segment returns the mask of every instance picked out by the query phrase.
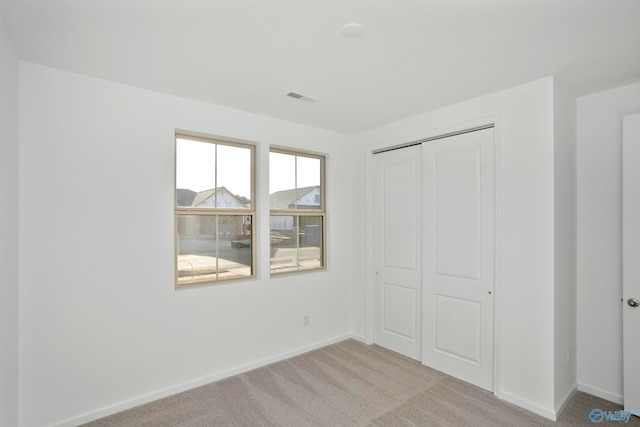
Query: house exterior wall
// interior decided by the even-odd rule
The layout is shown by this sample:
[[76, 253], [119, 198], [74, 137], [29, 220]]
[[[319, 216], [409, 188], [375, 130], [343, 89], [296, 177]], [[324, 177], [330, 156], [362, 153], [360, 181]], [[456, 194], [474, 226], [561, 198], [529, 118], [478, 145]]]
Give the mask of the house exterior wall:
[[[303, 196], [288, 206], [289, 209], [295, 209], [296, 206], [302, 209], [319, 209], [321, 204], [320, 201], [320, 196], [321, 192], [320, 188], [316, 188]], [[278, 215], [270, 217], [270, 229], [274, 231], [292, 231], [294, 227], [294, 216]]]
[[304, 196], [297, 200], [297, 206], [303, 206], [308, 209], [318, 208], [320, 207], [320, 203], [319, 199], [320, 195], [320, 189], [318, 188], [304, 195]]
[[228, 240], [232, 239], [237, 235], [241, 235], [250, 233], [250, 222], [246, 215], [237, 216], [219, 215], [217, 225], [212, 216], [210, 221], [201, 221], [202, 216], [198, 215], [183, 215], [178, 218], [177, 225], [177, 231], [178, 235], [184, 238], [206, 235], [213, 241], [216, 237], [222, 240]]
[[293, 230], [293, 216], [270, 216], [270, 229], [273, 231], [289, 231]]

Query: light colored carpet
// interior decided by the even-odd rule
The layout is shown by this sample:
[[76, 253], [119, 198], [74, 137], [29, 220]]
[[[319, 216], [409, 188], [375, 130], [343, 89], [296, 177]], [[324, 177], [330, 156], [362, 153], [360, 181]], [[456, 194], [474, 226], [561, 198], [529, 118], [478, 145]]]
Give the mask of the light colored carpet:
[[[589, 418], [590, 411], [596, 408], [608, 411], [621, 410], [620, 406], [579, 392], [574, 395], [557, 423], [500, 400], [491, 393], [424, 366], [417, 362], [378, 346], [369, 346], [353, 340], [347, 340], [318, 350], [122, 412], [88, 424], [93, 427], [104, 426], [189, 426], [274, 426], [292, 427], [319, 426], [577, 426], [595, 425]], [[633, 417], [630, 421], [604, 421], [598, 425], [640, 425], [640, 419]]]

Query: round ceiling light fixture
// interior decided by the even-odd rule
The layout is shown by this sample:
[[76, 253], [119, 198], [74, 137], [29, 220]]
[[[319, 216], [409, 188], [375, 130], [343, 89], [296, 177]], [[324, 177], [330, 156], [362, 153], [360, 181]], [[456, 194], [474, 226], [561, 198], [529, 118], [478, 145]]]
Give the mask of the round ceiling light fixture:
[[363, 26], [361, 24], [357, 23], [348, 23], [342, 27], [342, 34], [347, 37], [356, 37], [362, 34], [363, 30]]

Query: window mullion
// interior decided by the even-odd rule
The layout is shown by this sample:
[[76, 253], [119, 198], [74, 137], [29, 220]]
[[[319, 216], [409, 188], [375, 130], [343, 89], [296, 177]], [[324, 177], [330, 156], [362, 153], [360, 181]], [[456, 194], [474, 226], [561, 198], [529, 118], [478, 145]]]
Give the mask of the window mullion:
[[298, 214], [296, 217], [296, 266], [296, 270], [300, 270], [300, 217]]
[[[218, 188], [218, 173], [217, 169], [218, 161], [218, 144], [215, 144], [214, 147], [214, 190]], [[214, 208], [218, 208], [218, 195], [216, 190], [214, 193]]]
[[298, 156], [294, 156], [294, 187], [295, 191], [296, 199], [294, 202], [294, 209], [298, 209], [298, 203], [297, 199], [298, 195], [298, 184], [297, 180], [298, 176], [298, 161], [297, 163]]
[[215, 234], [214, 238], [215, 244], [215, 253], [216, 275], [216, 280], [220, 279], [219, 278], [219, 234], [220, 236], [219, 229], [219, 215], [215, 215], [216, 220], [215, 221]]

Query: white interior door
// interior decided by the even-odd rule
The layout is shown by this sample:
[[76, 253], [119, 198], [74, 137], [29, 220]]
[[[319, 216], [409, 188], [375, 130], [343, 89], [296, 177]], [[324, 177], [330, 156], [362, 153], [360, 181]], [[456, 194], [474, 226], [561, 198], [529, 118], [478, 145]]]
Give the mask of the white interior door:
[[417, 360], [421, 358], [421, 220], [421, 154], [420, 145], [377, 154], [374, 157], [375, 249], [375, 343]]
[[640, 114], [634, 114], [623, 118], [623, 302], [623, 390], [625, 411], [640, 410], [640, 261], [640, 129]]
[[493, 392], [494, 300], [494, 130], [490, 128], [423, 143], [423, 182], [424, 194], [423, 215], [424, 219], [423, 306], [423, 364], [444, 372]]

